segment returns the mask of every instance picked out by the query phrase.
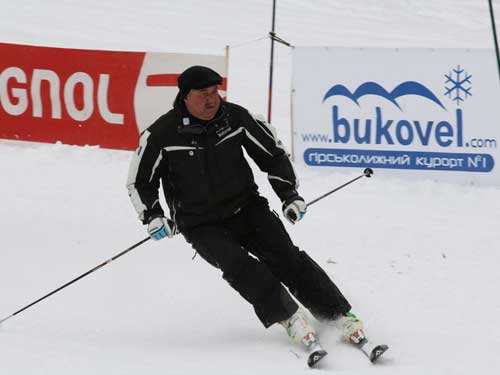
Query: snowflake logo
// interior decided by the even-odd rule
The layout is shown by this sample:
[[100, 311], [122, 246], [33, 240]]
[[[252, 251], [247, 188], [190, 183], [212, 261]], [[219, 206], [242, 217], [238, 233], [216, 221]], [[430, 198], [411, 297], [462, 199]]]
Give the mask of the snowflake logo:
[[466, 72], [459, 65], [448, 74], [445, 74], [446, 79], [445, 86], [446, 91], [445, 94], [452, 100], [456, 102], [457, 106], [466, 99], [470, 96], [472, 96], [471, 89], [471, 80], [472, 76]]

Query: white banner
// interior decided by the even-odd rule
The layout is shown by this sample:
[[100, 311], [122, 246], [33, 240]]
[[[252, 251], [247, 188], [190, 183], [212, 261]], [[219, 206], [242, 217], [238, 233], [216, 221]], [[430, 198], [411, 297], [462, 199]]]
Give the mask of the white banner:
[[175, 53], [146, 53], [137, 82], [134, 97], [134, 104], [138, 128], [140, 132], [148, 127], [159, 117], [173, 107], [173, 102], [178, 93], [177, 80], [179, 74], [189, 67], [195, 65], [203, 65], [215, 70], [223, 77], [223, 84], [219, 86], [220, 95], [226, 98], [227, 76], [226, 56], [219, 56]]
[[500, 86], [494, 50], [424, 49], [396, 49], [305, 48], [299, 47], [293, 50], [292, 104], [293, 108], [293, 151], [295, 159], [313, 167], [383, 168], [395, 174], [407, 176], [413, 175], [449, 181], [470, 182], [500, 185], [500, 175], [496, 162], [500, 156], [498, 146], [500, 138]]

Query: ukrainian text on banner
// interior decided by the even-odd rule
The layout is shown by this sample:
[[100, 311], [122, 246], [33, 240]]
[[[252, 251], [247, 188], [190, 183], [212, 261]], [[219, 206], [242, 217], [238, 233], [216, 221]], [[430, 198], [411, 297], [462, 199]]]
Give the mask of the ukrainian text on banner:
[[476, 182], [500, 184], [500, 175], [498, 171], [500, 130], [500, 89], [494, 51], [486, 50], [375, 49], [315, 48], [300, 47], [293, 50], [293, 150], [295, 159], [311, 166], [383, 168], [388, 173], [403, 175], [414, 175], [451, 181]]
[[[162, 114], [170, 109], [178, 90], [176, 86], [177, 76], [190, 65], [207, 65], [226, 77], [226, 64], [224, 56], [215, 56], [183, 54], [83, 50], [29, 46], [0, 43], [0, 138], [51, 143], [59, 141], [66, 144], [83, 145], [98, 145], [105, 148], [132, 150], [136, 148], [140, 131], [144, 129]], [[227, 83], [225, 78], [221, 89], [224, 96]]]

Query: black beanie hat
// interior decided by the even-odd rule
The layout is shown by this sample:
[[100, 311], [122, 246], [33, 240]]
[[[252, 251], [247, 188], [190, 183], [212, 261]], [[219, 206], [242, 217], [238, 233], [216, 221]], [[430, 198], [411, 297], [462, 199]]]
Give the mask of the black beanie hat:
[[211, 69], [207, 67], [203, 66], [192, 66], [185, 70], [178, 78], [177, 82], [181, 97], [184, 98], [188, 94], [191, 89], [201, 89], [209, 87], [214, 85], [218, 85], [222, 84], [222, 77], [218, 73]]

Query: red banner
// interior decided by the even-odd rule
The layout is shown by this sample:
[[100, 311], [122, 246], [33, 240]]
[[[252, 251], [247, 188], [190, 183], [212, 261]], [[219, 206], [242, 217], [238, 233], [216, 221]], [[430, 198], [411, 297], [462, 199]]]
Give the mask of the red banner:
[[83, 50], [37, 47], [7, 44], [0, 43], [0, 102], [0, 138], [53, 143], [59, 141], [66, 144], [85, 145], [99, 145], [106, 148], [127, 149], [135, 149], [138, 139], [138, 133], [134, 110], [134, 92], [145, 53]]
[[[191, 65], [206, 64], [224, 73], [225, 65], [223, 57], [196, 55], [84, 50], [28, 46], [0, 43], [0, 138], [53, 143], [59, 141], [66, 144], [79, 145], [98, 145], [105, 148], [132, 150], [137, 146], [139, 133], [160, 115], [168, 111], [177, 92], [176, 80], [180, 72]], [[226, 78], [220, 90], [226, 89]]]

